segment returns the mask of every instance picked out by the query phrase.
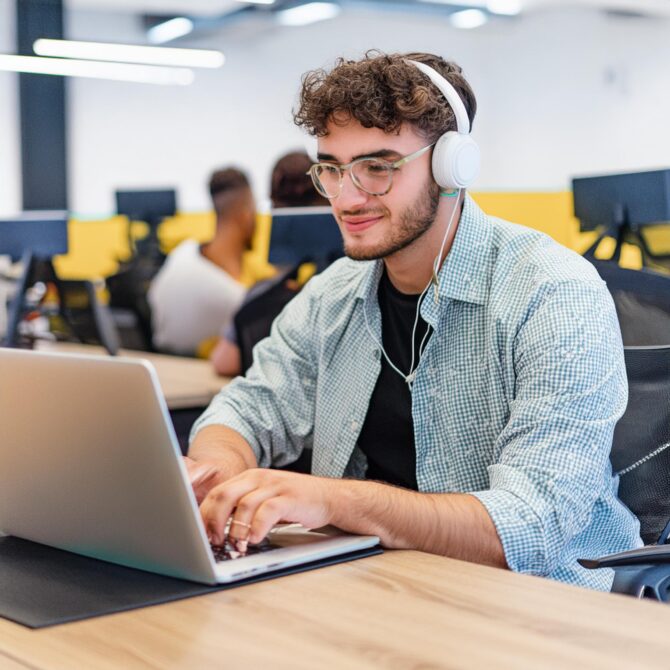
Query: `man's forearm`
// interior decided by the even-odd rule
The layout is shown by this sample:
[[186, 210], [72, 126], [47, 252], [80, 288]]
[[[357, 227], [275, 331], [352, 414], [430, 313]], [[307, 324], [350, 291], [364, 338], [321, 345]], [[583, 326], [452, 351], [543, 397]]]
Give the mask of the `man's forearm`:
[[219, 463], [228, 473], [229, 477], [248, 469], [258, 467], [255, 455], [246, 440], [237, 431], [224, 426], [214, 425], [204, 428], [198, 432], [188, 451], [188, 456], [196, 461], [206, 461], [212, 463]]
[[473, 496], [465, 494], [435, 494], [419, 493], [374, 482], [345, 480], [333, 481], [332, 502], [333, 525], [350, 532], [379, 535], [384, 546], [391, 548], [414, 549], [498, 567], [507, 567], [503, 548], [493, 523], [484, 506]]

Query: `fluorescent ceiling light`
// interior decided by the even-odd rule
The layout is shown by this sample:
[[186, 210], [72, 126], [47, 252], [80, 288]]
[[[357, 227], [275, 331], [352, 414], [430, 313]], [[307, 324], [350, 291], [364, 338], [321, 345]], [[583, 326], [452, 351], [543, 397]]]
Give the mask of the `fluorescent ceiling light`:
[[238, 0], [238, 2], [245, 4], [254, 4], [267, 5], [271, 5], [275, 3], [275, 0]]
[[183, 68], [164, 67], [118, 63], [110, 63], [81, 60], [61, 59], [0, 54], [0, 70], [15, 72], [102, 79], [163, 85], [187, 85], [193, 82], [194, 76], [191, 70]]
[[192, 21], [185, 17], [177, 17], [161, 23], [153, 27], [147, 31], [147, 36], [149, 41], [154, 44], [159, 44], [167, 42], [189, 34], [193, 31], [194, 25]]
[[491, 13], [501, 15], [516, 15], [520, 13], [523, 8], [523, 0], [419, 0], [420, 2], [459, 7], [466, 7], [475, 8], [481, 10], [486, 10]]
[[214, 68], [221, 67], [225, 60], [224, 54], [218, 51], [159, 47], [49, 39], [37, 39], [33, 45], [33, 50], [38, 55], [102, 61], [127, 62], [157, 65], [189, 67]]
[[488, 0], [485, 7], [491, 12], [495, 14], [513, 16], [519, 14], [522, 9], [522, 4], [521, 0]]
[[454, 27], [462, 29], [471, 29], [476, 28], [484, 24], [488, 21], [488, 17], [486, 13], [478, 9], [467, 9], [453, 13], [449, 17], [450, 21]]
[[277, 12], [277, 19], [281, 26], [299, 26], [306, 25], [320, 21], [333, 18], [341, 12], [340, 6], [336, 4], [327, 2], [314, 2], [301, 5]]

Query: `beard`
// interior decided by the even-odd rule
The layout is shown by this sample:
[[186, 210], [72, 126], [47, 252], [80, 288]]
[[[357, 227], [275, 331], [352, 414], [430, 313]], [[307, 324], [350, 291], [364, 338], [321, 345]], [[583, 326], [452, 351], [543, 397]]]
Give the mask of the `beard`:
[[[364, 261], [382, 259], [387, 257], [409, 246], [424, 234], [432, 225], [435, 219], [440, 200], [439, 195], [439, 186], [430, 179], [421, 194], [407, 207], [400, 214], [398, 224], [392, 223], [389, 234], [386, 240], [375, 247], [360, 249], [353, 245], [348, 245], [345, 240], [344, 252], [346, 256], [354, 260]], [[378, 214], [378, 212], [363, 211], [348, 212], [355, 215], [366, 214]], [[381, 213], [388, 217], [390, 213], [387, 208]]]

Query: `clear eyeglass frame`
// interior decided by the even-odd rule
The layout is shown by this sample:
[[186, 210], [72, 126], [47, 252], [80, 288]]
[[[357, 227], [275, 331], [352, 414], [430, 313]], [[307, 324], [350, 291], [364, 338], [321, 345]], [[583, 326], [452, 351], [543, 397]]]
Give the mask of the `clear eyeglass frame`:
[[[381, 158], [369, 157], [360, 157], [346, 164], [324, 163], [317, 163], [312, 165], [306, 174], [310, 175], [316, 189], [320, 194], [329, 199], [337, 198], [341, 193], [344, 174], [348, 169], [353, 183], [359, 189], [370, 195], [377, 196], [385, 195], [391, 190], [393, 183], [393, 173], [402, 166], [421, 156], [436, 144], [432, 143], [395, 161], [391, 162]], [[356, 167], [370, 162], [374, 163], [387, 170], [387, 184], [382, 190], [372, 190], [364, 186], [357, 175]], [[337, 192], [331, 193], [324, 187], [319, 178], [319, 171], [326, 169], [332, 172], [336, 171], [338, 175]]]

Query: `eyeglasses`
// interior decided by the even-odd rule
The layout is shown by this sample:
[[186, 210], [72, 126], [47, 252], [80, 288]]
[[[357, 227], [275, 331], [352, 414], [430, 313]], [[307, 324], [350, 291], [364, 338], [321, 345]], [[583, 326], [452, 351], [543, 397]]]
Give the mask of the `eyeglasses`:
[[337, 198], [341, 193], [344, 171], [349, 170], [352, 181], [357, 188], [371, 195], [378, 196], [387, 194], [391, 189], [393, 181], [393, 173], [402, 166], [426, 153], [435, 144], [433, 143], [393, 162], [390, 162], [380, 158], [366, 157], [358, 158], [347, 164], [339, 165], [331, 163], [317, 163], [311, 166], [308, 172], [312, 179], [316, 189], [320, 194], [329, 199]]

